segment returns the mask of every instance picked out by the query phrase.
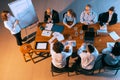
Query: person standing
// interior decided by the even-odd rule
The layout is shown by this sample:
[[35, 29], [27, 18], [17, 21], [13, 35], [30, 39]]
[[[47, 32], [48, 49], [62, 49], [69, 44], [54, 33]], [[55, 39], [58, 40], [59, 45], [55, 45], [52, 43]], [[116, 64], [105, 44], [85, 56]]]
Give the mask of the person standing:
[[1, 16], [2, 19], [4, 23], [5, 28], [7, 28], [11, 33], [12, 34], [15, 36], [17, 43], [18, 46], [21, 46], [22, 44], [21, 32], [21, 28], [19, 24], [19, 22], [16, 18], [11, 15], [9, 11], [2, 11]]

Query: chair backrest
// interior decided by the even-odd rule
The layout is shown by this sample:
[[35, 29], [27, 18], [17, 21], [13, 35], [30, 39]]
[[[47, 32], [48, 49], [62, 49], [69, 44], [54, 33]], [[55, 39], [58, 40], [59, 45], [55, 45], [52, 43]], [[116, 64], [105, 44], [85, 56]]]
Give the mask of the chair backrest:
[[103, 55], [101, 53], [97, 58], [94, 65], [93, 70], [97, 70], [101, 68], [102, 68], [103, 64], [102, 63], [102, 59]]

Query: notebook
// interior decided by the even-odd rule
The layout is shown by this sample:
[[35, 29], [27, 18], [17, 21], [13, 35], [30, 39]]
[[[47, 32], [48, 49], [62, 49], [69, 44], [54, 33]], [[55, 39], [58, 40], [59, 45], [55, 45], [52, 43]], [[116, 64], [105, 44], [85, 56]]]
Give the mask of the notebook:
[[89, 32], [85, 32], [84, 38], [84, 42], [89, 42], [93, 43], [94, 42], [95, 32], [91, 32], [87, 31]]
[[64, 29], [64, 26], [60, 25], [54, 24], [51, 30], [51, 31], [55, 32], [59, 32], [62, 33]]

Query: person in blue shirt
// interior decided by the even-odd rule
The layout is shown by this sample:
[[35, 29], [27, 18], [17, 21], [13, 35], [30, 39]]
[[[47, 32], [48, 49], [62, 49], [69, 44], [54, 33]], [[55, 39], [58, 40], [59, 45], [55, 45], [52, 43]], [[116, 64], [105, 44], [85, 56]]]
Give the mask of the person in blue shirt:
[[103, 48], [102, 54], [104, 54], [105, 55], [103, 59], [103, 61], [105, 64], [106, 65], [113, 67], [112, 66], [114, 67], [117, 66], [120, 60], [120, 43], [119, 42], [115, 42], [114, 46], [110, 46], [104, 49]]
[[84, 24], [85, 25], [95, 24], [97, 21], [97, 15], [92, 9], [90, 4], [87, 4], [84, 11], [81, 13], [80, 18], [80, 22]]
[[72, 28], [76, 23], [76, 16], [72, 9], [69, 9], [64, 15], [63, 24], [69, 28]]

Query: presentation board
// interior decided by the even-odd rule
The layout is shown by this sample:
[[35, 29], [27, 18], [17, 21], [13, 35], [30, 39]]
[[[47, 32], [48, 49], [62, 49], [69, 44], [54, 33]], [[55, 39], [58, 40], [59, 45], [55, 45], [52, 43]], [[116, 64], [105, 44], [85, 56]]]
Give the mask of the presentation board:
[[16, 18], [17, 20], [18, 18], [21, 28], [25, 28], [33, 24], [38, 21], [38, 17], [37, 16], [33, 5], [31, 0], [17, 0], [15, 1], [14, 1], [8, 4], [9, 7], [13, 14]]

